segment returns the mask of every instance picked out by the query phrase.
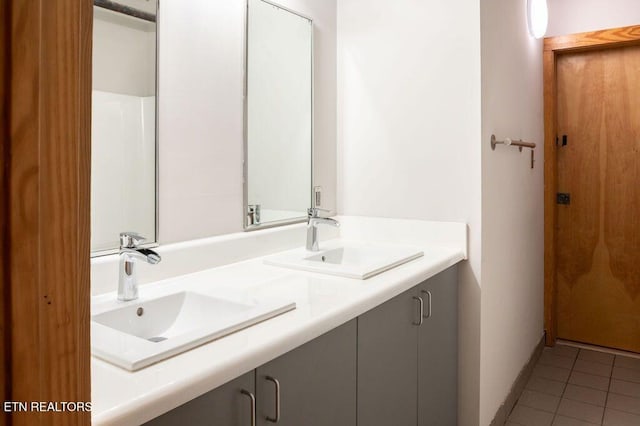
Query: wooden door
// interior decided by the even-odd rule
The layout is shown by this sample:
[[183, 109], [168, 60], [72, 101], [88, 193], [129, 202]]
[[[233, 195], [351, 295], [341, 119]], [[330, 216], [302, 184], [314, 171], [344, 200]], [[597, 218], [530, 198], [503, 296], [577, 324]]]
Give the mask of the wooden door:
[[417, 289], [413, 288], [364, 314], [358, 318], [358, 377], [357, 381], [358, 391], [358, 425], [375, 426], [415, 426], [417, 422], [417, 384], [418, 380], [417, 361], [417, 349], [419, 312], [416, 300]]
[[[557, 192], [570, 194], [570, 204], [557, 204], [557, 329], [559, 338], [609, 347], [640, 352], [640, 45], [620, 48], [563, 54], [557, 57], [557, 128], [559, 139], [557, 149]], [[562, 144], [566, 134], [566, 145]]]

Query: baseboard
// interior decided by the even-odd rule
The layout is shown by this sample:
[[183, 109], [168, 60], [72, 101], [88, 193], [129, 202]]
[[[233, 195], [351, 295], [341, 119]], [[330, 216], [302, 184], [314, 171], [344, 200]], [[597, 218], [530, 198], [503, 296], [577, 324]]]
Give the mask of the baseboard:
[[516, 403], [530, 377], [537, 362], [542, 353], [545, 343], [545, 337], [543, 336], [534, 349], [528, 361], [520, 372], [505, 400], [498, 410], [490, 426], [503, 426]]

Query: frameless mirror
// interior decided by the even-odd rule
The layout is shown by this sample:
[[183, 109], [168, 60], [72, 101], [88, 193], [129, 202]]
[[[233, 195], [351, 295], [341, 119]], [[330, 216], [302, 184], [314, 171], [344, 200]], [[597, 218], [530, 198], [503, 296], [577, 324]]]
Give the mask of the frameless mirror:
[[93, 255], [107, 253], [119, 247], [119, 233], [125, 231], [135, 231], [146, 237], [148, 243], [154, 243], [157, 237], [156, 214], [156, 90], [157, 72], [156, 59], [157, 29], [156, 24], [157, 0], [94, 0], [93, 49], [92, 149], [91, 198], [91, 247]]
[[306, 218], [307, 210], [311, 205], [312, 180], [313, 84], [313, 33], [312, 20], [288, 9], [263, 0], [249, 0], [247, 16], [246, 70], [247, 88], [245, 119], [245, 229], [254, 229], [261, 226], [288, 223]]

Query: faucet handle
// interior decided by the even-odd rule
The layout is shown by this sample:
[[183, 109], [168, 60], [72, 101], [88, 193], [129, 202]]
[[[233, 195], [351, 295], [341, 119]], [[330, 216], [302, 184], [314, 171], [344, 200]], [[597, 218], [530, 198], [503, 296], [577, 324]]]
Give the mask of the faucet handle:
[[135, 232], [120, 232], [120, 248], [136, 248], [139, 244], [145, 242], [146, 238]]
[[310, 207], [312, 208], [308, 208], [307, 213], [308, 211], [308, 217], [311, 218], [315, 218], [319, 217], [319, 212], [323, 212], [327, 213], [331, 212], [331, 210], [315, 207]]

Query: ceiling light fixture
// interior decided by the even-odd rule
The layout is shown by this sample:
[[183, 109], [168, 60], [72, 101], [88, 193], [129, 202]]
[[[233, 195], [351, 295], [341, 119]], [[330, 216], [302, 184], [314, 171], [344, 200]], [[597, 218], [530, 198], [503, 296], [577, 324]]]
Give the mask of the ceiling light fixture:
[[547, 0], [527, 0], [527, 10], [528, 26], [530, 34], [537, 39], [543, 38], [546, 33], [548, 24], [548, 9]]

